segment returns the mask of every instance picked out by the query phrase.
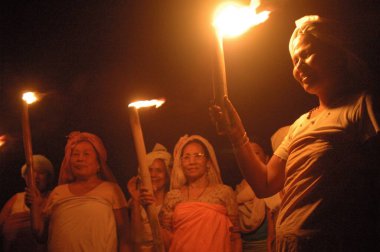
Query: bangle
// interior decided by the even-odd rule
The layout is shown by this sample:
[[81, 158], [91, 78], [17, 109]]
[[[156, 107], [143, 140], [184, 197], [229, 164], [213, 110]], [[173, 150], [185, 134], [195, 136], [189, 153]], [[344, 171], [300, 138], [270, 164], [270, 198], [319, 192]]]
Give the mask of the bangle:
[[234, 143], [232, 143], [233, 147], [235, 148], [239, 148], [245, 145], [250, 142], [249, 138], [248, 137], [246, 131], [243, 136], [242, 136], [240, 140]]

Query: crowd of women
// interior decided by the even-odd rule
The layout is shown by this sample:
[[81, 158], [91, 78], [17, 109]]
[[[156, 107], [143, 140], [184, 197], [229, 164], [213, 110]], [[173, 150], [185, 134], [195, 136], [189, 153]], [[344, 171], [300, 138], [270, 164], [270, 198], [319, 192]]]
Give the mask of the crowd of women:
[[[36, 187], [27, 187], [25, 193], [18, 193], [9, 200], [3, 208], [0, 221], [5, 251], [114, 251], [155, 251], [155, 242], [146, 208], [153, 205], [159, 214], [161, 238], [168, 252], [202, 251], [370, 251], [378, 244], [379, 226], [378, 205], [378, 168], [374, 156], [378, 156], [379, 136], [378, 114], [370, 93], [370, 87], [363, 63], [350, 49], [348, 41], [336, 22], [316, 16], [307, 16], [295, 22], [297, 26], [290, 40], [289, 48], [294, 67], [293, 74], [304, 90], [318, 98], [319, 105], [303, 115], [287, 128], [285, 137], [280, 137], [279, 145], [273, 148], [274, 154], [270, 159], [257, 144], [251, 143], [239, 115], [227, 97], [222, 104], [209, 106], [211, 119], [225, 129], [225, 133], [231, 142], [238, 165], [245, 179], [237, 186], [236, 191], [224, 184], [214, 148], [207, 139], [199, 135], [183, 136], [177, 142], [171, 155], [164, 146], [157, 144], [146, 157], [153, 186], [153, 192], [142, 185], [138, 177], [131, 178], [126, 185], [131, 197], [128, 201], [107, 164], [107, 152], [100, 138], [91, 133], [73, 132], [69, 135], [59, 173], [58, 184], [53, 190], [54, 169], [49, 160], [39, 154], [34, 157]], [[27, 167], [21, 169], [24, 176]]]
[[[128, 181], [127, 186], [131, 199], [127, 202], [125, 196], [107, 165], [107, 153], [100, 138], [88, 132], [73, 132], [69, 135], [65, 150], [65, 155], [59, 171], [58, 185], [52, 190], [51, 182], [54, 177], [54, 169], [50, 161], [42, 155], [34, 155], [35, 178], [38, 188], [27, 187], [26, 192], [15, 194], [2, 209], [1, 217], [4, 234], [4, 251], [156, 251], [149, 219], [144, 207], [152, 203], [160, 214], [162, 236], [168, 251], [241, 251], [242, 247], [240, 236], [238, 206], [233, 189], [222, 182], [219, 166], [214, 149], [208, 140], [199, 135], [185, 136], [181, 137], [175, 147], [173, 157], [161, 144], [156, 144], [152, 152], [147, 154], [146, 159], [150, 174], [154, 193], [150, 194], [148, 189], [143, 187], [137, 175]], [[22, 168], [22, 176], [26, 178], [26, 164]], [[265, 216], [259, 223], [259, 227], [264, 222]]]

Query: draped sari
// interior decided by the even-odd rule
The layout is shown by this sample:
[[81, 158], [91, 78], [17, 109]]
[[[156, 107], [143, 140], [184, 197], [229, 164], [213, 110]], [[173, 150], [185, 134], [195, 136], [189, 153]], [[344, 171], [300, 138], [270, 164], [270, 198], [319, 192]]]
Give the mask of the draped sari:
[[231, 251], [230, 231], [229, 230], [232, 224], [227, 214], [227, 210], [224, 206], [217, 204], [213, 204], [202, 202], [185, 202], [177, 204], [173, 216], [173, 223], [174, 233], [169, 252], [183, 252], [188, 251], [207, 252], [211, 251], [226, 252]]

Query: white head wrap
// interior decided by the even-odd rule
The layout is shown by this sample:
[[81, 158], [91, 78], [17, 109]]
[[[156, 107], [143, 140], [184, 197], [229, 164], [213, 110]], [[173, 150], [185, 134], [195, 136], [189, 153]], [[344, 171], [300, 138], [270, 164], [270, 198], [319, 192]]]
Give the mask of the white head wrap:
[[323, 43], [323, 44], [331, 46], [345, 55], [346, 61], [347, 80], [349, 80], [352, 86], [358, 89], [368, 88], [371, 84], [368, 69], [365, 63], [354, 52], [353, 47], [354, 49], [353, 36], [349, 37], [348, 26], [331, 19], [321, 17], [317, 15], [307, 15], [295, 21], [296, 27], [291, 37], [289, 44], [289, 51], [292, 57], [296, 44], [295, 42], [298, 37], [302, 35], [310, 36]]
[[216, 157], [214, 149], [210, 143], [204, 138], [198, 135], [193, 135], [191, 136], [185, 135], [179, 139], [174, 149], [174, 162], [173, 169], [171, 175], [171, 182], [170, 189], [179, 189], [184, 186], [187, 182], [181, 164], [181, 157], [183, 149], [188, 143], [194, 140], [200, 141], [206, 148], [209, 155], [210, 165], [208, 172], [208, 177], [210, 185], [217, 184], [221, 184], [223, 183], [221, 178], [220, 171]]
[[71, 154], [75, 146], [79, 143], [84, 141], [90, 143], [94, 148], [97, 154], [99, 160], [100, 170], [99, 174], [101, 178], [107, 181], [117, 182], [111, 170], [107, 164], [107, 152], [102, 140], [97, 136], [91, 133], [85, 132], [74, 131], [69, 134], [67, 142], [65, 148], [65, 155], [60, 168], [60, 172], [58, 180], [58, 184], [64, 184], [73, 182], [75, 179], [72, 173], [71, 168], [70, 162]]
[[[51, 178], [54, 178], [55, 172], [54, 173], [54, 168], [51, 162], [45, 156], [41, 155], [33, 155], [33, 169], [40, 172], [45, 172], [49, 174], [50, 174]], [[21, 175], [24, 179], [25, 178], [27, 171], [27, 166], [25, 163], [21, 168]]]
[[160, 159], [164, 161], [168, 177], [170, 177], [170, 172], [172, 161], [172, 157], [171, 155], [164, 146], [158, 143], [156, 143], [152, 151], [146, 155], [146, 163], [147, 167], [151, 166], [154, 160], [156, 159]]
[[348, 37], [347, 39], [346, 33], [343, 28], [345, 28], [343, 25], [333, 20], [325, 18], [315, 15], [309, 15], [301, 18], [295, 21], [296, 27], [291, 37], [289, 45], [289, 50], [292, 56], [294, 49], [294, 41], [298, 36], [303, 35], [308, 35], [313, 37], [324, 43], [329, 45], [340, 49], [344, 51], [349, 51], [350, 46]]

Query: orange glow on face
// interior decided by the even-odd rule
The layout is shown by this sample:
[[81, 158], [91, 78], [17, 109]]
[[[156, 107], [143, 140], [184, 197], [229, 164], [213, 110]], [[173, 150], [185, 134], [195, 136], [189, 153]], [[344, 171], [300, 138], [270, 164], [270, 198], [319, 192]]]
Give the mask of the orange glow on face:
[[27, 92], [23, 94], [22, 98], [27, 104], [31, 104], [38, 100], [38, 99], [35, 93], [33, 92]]
[[144, 107], [148, 107], [155, 106], [156, 108], [160, 107], [164, 102], [165, 104], [165, 99], [151, 99], [153, 100], [136, 101], [129, 104], [128, 107], [135, 107], [137, 109]]
[[256, 13], [256, 9], [260, 6], [260, 0], [252, 0], [249, 6], [245, 6], [234, 2], [227, 2], [220, 5], [217, 9], [214, 16], [213, 24], [219, 36], [223, 38], [228, 37], [235, 37], [241, 35], [252, 27], [264, 22], [269, 18], [270, 11], [263, 11], [259, 13]]

